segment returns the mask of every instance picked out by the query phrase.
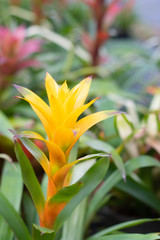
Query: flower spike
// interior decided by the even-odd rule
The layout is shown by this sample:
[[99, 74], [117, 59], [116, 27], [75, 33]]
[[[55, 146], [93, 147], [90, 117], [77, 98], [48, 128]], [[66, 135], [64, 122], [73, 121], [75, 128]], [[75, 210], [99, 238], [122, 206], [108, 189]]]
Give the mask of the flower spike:
[[23, 140], [24, 137], [42, 140], [45, 142], [49, 153], [49, 160], [46, 160], [40, 151], [37, 156], [42, 156], [40, 163], [48, 176], [48, 187], [47, 196], [43, 213], [40, 217], [41, 226], [52, 228], [56, 218], [65, 205], [65, 203], [50, 204], [50, 199], [62, 189], [70, 184], [70, 171], [73, 166], [79, 162], [86, 159], [80, 159], [70, 163], [68, 163], [69, 154], [74, 145], [80, 137], [83, 134], [90, 128], [97, 123], [111, 117], [121, 113], [116, 111], [103, 111], [91, 114], [80, 119], [79, 118], [83, 112], [97, 100], [100, 98], [98, 97], [85, 104], [91, 84], [92, 78], [91, 76], [86, 78], [70, 90], [66, 82], [59, 86], [49, 73], [46, 73], [45, 84], [49, 102], [49, 105], [43, 101], [40, 97], [28, 89], [20, 86], [14, 85], [18, 91], [22, 94], [24, 100], [26, 100], [31, 106], [40, 119], [46, 131], [48, 139], [45, 139], [40, 135], [36, 133], [28, 131], [24, 132], [17, 136], [26, 147], [30, 148], [31, 143]]

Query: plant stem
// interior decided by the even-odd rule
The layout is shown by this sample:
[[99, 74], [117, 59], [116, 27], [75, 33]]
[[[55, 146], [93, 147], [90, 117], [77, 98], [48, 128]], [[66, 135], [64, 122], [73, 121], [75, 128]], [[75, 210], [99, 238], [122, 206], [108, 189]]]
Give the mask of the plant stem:
[[103, 28], [103, 22], [104, 14], [106, 9], [105, 4], [105, 0], [97, 0], [97, 10], [95, 7], [95, 12], [94, 14], [96, 18], [96, 34], [95, 41], [93, 46], [92, 61], [92, 66], [97, 66], [99, 61], [99, 49], [101, 44], [99, 40], [99, 34], [102, 30]]

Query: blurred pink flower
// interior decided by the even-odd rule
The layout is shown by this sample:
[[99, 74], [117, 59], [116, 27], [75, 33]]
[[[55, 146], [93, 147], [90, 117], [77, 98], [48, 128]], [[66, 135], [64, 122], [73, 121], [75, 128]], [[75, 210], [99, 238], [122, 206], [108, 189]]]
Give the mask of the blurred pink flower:
[[26, 32], [25, 26], [21, 26], [17, 28], [13, 31], [6, 27], [0, 26], [0, 88], [1, 88], [5, 87], [8, 83], [7, 82], [8, 79], [22, 69], [33, 66], [39, 66], [40, 64], [37, 60], [29, 58], [32, 53], [39, 52], [40, 50], [41, 45], [41, 41], [36, 39], [25, 40]]

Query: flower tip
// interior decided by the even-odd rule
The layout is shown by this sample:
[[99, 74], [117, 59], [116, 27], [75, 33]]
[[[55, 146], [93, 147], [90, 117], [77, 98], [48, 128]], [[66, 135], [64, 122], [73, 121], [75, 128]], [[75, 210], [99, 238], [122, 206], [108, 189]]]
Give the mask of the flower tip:
[[87, 81], [88, 82], [92, 81], [93, 75], [89, 75], [91, 76], [88, 76]]
[[105, 112], [105, 115], [108, 116], [113, 115], [117, 115], [119, 113], [116, 111], [112, 111], [108, 112], [109, 111]]
[[12, 84], [18, 91], [21, 87], [21, 86], [14, 84]]
[[46, 77], [49, 76], [51, 76], [47, 71], [46, 73]]
[[90, 83], [92, 80], [92, 76], [88, 76], [88, 77], [83, 80], [87, 83]]
[[15, 134], [15, 131], [12, 129], [7, 129], [13, 134]]
[[46, 80], [52, 78], [52, 77], [47, 71], [46, 74], [45, 80], [48, 81]]
[[93, 75], [91, 75], [89, 76], [87, 77], [91, 79], [93, 78]]
[[114, 111], [109, 114], [113, 115], [112, 114], [114, 115], [125, 114], [125, 112], [121, 111]]

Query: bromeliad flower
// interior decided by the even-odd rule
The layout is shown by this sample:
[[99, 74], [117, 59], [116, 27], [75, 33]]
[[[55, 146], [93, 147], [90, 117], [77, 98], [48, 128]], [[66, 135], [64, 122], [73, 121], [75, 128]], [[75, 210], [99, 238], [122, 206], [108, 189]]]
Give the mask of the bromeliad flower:
[[25, 41], [26, 31], [25, 27], [21, 26], [12, 31], [9, 28], [0, 26], [0, 88], [1, 88], [5, 87], [8, 83], [8, 79], [15, 74], [20, 70], [31, 66], [38, 66], [39, 62], [33, 59], [29, 59], [29, 56], [33, 53], [40, 51], [41, 42], [39, 40], [33, 39]]
[[71, 150], [81, 135], [87, 131], [91, 127], [97, 123], [110, 117], [114, 116], [119, 113], [115, 111], [103, 111], [91, 114], [80, 119], [79, 116], [92, 104], [99, 98], [96, 98], [86, 104], [85, 103], [91, 83], [91, 77], [88, 77], [82, 81], [80, 83], [70, 90], [65, 81], [62, 86], [58, 86], [55, 80], [47, 73], [45, 81], [47, 94], [48, 95], [49, 105], [44, 102], [41, 98], [31, 91], [23, 87], [15, 85], [18, 91], [23, 95], [23, 99], [27, 101], [40, 119], [45, 129], [48, 139], [45, 139], [40, 135], [36, 133], [27, 131], [21, 133], [21, 136], [30, 138], [39, 139], [45, 142], [49, 152], [49, 161], [43, 158], [40, 162], [49, 179], [47, 197], [44, 210], [39, 213], [41, 226], [52, 228], [55, 220], [57, 216], [64, 207], [64, 203], [59, 204], [57, 203], [51, 204], [50, 199], [61, 189], [69, 185], [70, 179], [68, 175], [69, 171], [73, 165], [79, 162], [79, 160], [69, 163], [68, 162], [69, 155]]

